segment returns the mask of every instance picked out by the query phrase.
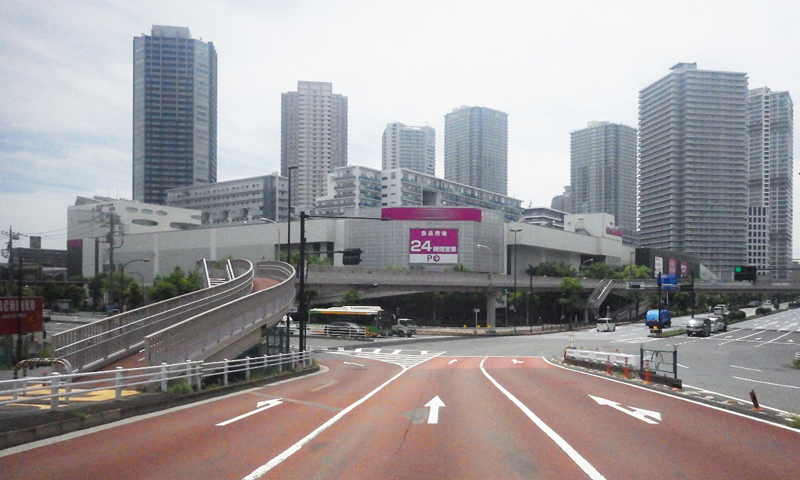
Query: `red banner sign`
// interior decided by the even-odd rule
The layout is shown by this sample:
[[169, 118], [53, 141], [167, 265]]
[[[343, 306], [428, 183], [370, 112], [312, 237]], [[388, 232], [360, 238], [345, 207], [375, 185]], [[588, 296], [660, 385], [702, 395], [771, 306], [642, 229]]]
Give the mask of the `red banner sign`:
[[0, 297], [0, 335], [20, 334], [20, 328], [19, 319], [22, 318], [22, 333], [38, 332], [42, 331], [43, 306], [43, 302], [42, 298], [34, 297], [23, 297], [20, 299], [16, 297]]

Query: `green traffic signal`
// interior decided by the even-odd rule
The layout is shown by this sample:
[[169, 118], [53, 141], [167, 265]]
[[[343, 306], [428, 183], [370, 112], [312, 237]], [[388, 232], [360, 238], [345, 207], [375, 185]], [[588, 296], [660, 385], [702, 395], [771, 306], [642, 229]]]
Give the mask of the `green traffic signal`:
[[734, 268], [734, 272], [737, 273], [742, 273], [743, 271], [743, 267], [739, 266], [737, 266]]

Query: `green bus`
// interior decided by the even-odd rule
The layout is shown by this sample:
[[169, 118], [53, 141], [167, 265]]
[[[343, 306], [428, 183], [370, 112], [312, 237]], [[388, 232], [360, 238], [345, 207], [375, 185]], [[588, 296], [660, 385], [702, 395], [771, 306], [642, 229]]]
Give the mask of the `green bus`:
[[[320, 308], [309, 309], [308, 322], [312, 324], [324, 325], [323, 333], [333, 336], [362, 336], [367, 337], [388, 336], [392, 335], [392, 326], [394, 322], [394, 315], [384, 311], [380, 306], [343, 306], [342, 307]], [[349, 326], [345, 324], [354, 324], [358, 327]]]

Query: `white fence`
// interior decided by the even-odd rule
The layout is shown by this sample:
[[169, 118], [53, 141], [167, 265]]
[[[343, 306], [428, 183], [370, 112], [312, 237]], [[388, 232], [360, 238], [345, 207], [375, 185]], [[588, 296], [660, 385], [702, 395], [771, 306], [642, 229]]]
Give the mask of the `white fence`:
[[623, 367], [627, 365], [630, 369], [639, 369], [640, 365], [640, 354], [624, 354], [616, 352], [604, 352], [593, 350], [571, 349], [566, 349], [565, 354], [566, 358], [576, 360], [584, 361], [606, 365], [609, 363], [613, 366]]
[[27, 377], [20, 379], [0, 381], [0, 405], [23, 404], [49, 405], [49, 410], [58, 410], [61, 405], [66, 405], [79, 396], [85, 398], [96, 392], [112, 392], [115, 400], [120, 400], [127, 390], [144, 391], [158, 389], [167, 392], [172, 385], [185, 384], [199, 391], [203, 379], [218, 378], [221, 385], [228, 385], [232, 376], [244, 377], [243, 380], [249, 380], [255, 375], [263, 375], [309, 367], [313, 357], [313, 351], [306, 351], [275, 355], [213, 362], [189, 361], [170, 365], [164, 364], [155, 366], [126, 369], [119, 367], [116, 370], [67, 374], [54, 373], [48, 376], [36, 377]]

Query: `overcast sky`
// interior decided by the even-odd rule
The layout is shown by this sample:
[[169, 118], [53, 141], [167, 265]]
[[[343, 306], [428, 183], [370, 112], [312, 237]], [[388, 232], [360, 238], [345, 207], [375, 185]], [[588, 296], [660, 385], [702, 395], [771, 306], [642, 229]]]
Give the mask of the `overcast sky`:
[[[68, 207], [80, 196], [132, 197], [132, 38], [149, 33], [153, 24], [189, 27], [193, 37], [214, 43], [218, 56], [218, 181], [224, 181], [280, 171], [280, 93], [296, 90], [298, 80], [333, 82], [333, 91], [349, 98], [349, 164], [381, 168], [381, 135], [388, 122], [431, 126], [437, 130], [437, 176], [443, 176], [444, 115], [461, 106], [483, 106], [509, 113], [508, 193], [528, 206], [545, 206], [569, 184], [569, 133], [586, 127], [589, 121], [602, 120], [637, 127], [638, 91], [669, 73], [669, 68], [679, 62], [697, 62], [699, 69], [747, 72], [751, 89], [765, 86], [800, 97], [800, 1], [660, 1], [379, 1], [253, 1], [1, 0], [0, 5], [0, 229], [42, 236], [44, 248], [65, 248]], [[800, 218], [795, 224], [795, 257], [800, 256]], [[800, 195], [795, 195], [796, 217], [800, 216]], [[29, 246], [25, 238], [14, 246]]]

